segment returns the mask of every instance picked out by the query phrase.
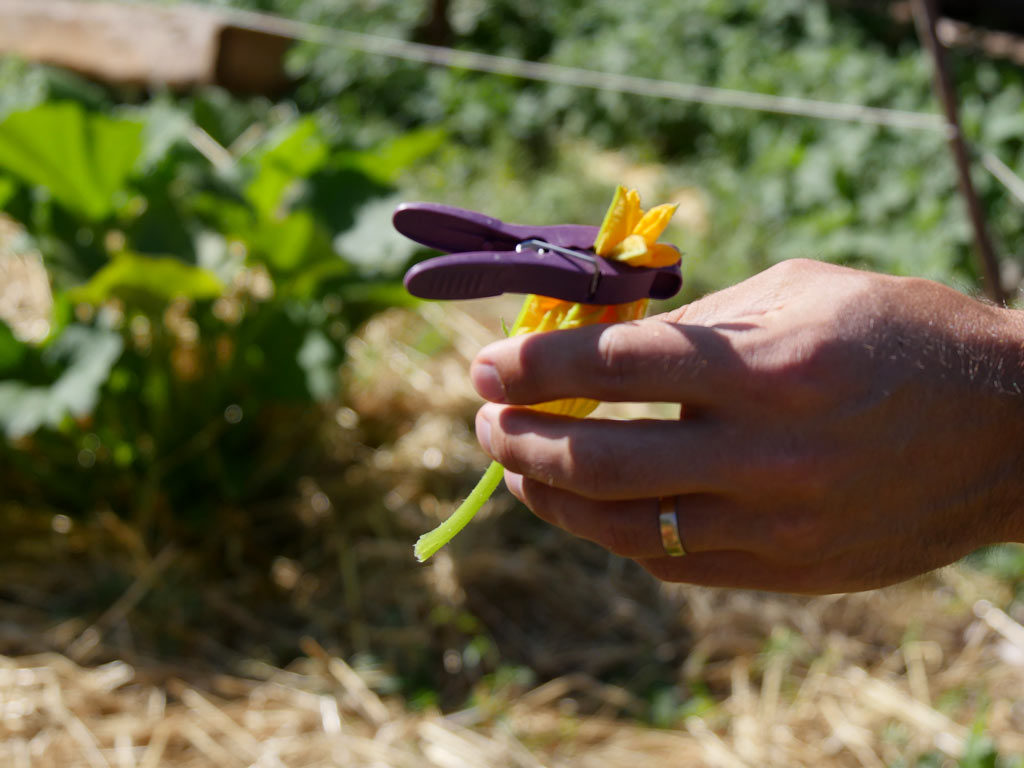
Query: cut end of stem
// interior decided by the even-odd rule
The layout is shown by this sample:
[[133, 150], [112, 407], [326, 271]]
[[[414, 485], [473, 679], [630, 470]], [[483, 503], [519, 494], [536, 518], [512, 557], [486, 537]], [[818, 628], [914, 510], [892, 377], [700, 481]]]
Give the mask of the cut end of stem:
[[503, 477], [504, 469], [497, 461], [492, 463], [465, 500], [447, 519], [434, 529], [421, 536], [414, 546], [415, 557], [419, 562], [423, 563], [444, 546], [460, 531], [468, 524], [493, 493]]

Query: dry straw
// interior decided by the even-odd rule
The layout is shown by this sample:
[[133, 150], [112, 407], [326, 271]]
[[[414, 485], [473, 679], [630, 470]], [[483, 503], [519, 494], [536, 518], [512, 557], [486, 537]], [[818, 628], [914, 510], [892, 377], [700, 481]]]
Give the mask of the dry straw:
[[[7, 537], [0, 547], [0, 765], [15, 768], [327, 768], [634, 768], [638, 765], [749, 766], [887, 766], [932, 752], [952, 763], [964, 753], [973, 723], [981, 722], [1001, 754], [1024, 754], [1024, 626], [998, 606], [1014, 605], [1010, 585], [962, 565], [898, 587], [859, 595], [812, 598], [658, 585], [634, 566], [532, 521], [527, 512], [497, 497], [461, 543], [421, 567], [408, 554], [415, 533], [443, 515], [454, 484], [471, 482], [482, 461], [468, 426], [477, 399], [465, 383], [467, 359], [498, 332], [480, 321], [500, 314], [491, 303], [483, 309], [429, 306], [415, 313], [392, 312], [375, 319], [351, 345], [350, 407], [339, 410], [329, 440], [345, 463], [303, 480], [294, 516], [314, 531], [308, 551], [269, 551], [270, 573], [236, 573], [235, 580], [205, 583], [198, 595], [220, 619], [185, 628], [155, 621], [146, 599], [193, 576], [193, 553], [178, 548], [147, 556], [131, 529], [109, 516], [92, 532], [63, 519], [59, 527], [4, 507]], [[356, 663], [357, 650], [385, 659], [416, 653], [432, 658], [460, 694], [453, 709], [414, 711], [387, 689], [380, 670]], [[533, 671], [535, 683], [504, 686], [468, 675], [465, 648], [427, 619], [437, 607], [474, 616], [501, 658]], [[56, 626], [48, 607], [104, 569], [115, 554], [133, 576], [108, 601]], [[242, 656], [246, 649], [269, 640], [294, 649], [297, 660], [283, 668]], [[376, 506], [342, 505], [359, 481], [391, 489]], [[394, 429], [396, 438], [374, 449], [353, 437], [375, 420]], [[189, 653], [161, 662], [152, 652], [161, 633], [188, 643]], [[429, 329], [453, 340], [441, 353], [425, 356], [415, 341]], [[651, 689], [669, 694], [663, 729], [641, 724], [653, 711]], [[316, 627], [322, 645], [275, 621], [280, 614]], [[280, 525], [280, 513], [249, 509], [265, 526]], [[245, 586], [270, 581], [277, 593]], [[293, 601], [284, 614], [280, 594]], [[396, 627], [394, 614], [410, 617]]]

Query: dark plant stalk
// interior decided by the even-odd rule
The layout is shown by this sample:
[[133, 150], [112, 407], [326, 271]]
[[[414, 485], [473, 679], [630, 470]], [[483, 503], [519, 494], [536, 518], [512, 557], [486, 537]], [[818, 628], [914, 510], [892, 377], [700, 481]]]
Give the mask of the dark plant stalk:
[[957, 169], [959, 189], [966, 203], [975, 238], [975, 248], [981, 265], [985, 292], [991, 300], [1003, 307], [1007, 303], [1001, 283], [998, 261], [988, 231], [983, 207], [972, 182], [968, 149], [964, 139], [958, 113], [956, 89], [948, 68], [944, 49], [936, 33], [937, 12], [935, 0], [911, 0], [919, 38], [932, 57], [934, 86], [942, 104], [948, 127], [948, 141]]

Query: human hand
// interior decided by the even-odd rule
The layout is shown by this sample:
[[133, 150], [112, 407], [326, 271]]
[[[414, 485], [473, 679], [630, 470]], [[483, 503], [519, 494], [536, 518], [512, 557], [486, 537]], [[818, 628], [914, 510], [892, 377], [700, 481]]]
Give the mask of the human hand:
[[[797, 259], [778, 265], [742, 283], [664, 315], [636, 322], [517, 337], [492, 344], [480, 352], [470, 371], [476, 388], [489, 401], [477, 415], [477, 433], [484, 450], [505, 466], [508, 488], [541, 518], [639, 563], [661, 580], [808, 593], [862, 590], [890, 584], [951, 562], [982, 545], [1024, 538], [1022, 449], [1024, 445], [1024, 323], [1018, 313], [989, 306], [927, 280], [886, 276]], [[568, 419], [516, 407], [565, 397], [586, 397], [607, 401], [680, 402], [679, 421]], [[658, 530], [658, 497], [677, 496], [677, 515], [686, 557], [667, 557]]]

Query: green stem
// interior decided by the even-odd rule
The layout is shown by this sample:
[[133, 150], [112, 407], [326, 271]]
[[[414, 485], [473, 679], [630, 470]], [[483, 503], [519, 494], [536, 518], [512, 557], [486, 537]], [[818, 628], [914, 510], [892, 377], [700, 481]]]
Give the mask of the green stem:
[[495, 461], [488, 468], [464, 502], [443, 522], [439, 526], [420, 537], [415, 544], [414, 552], [418, 562], [424, 562], [445, 545], [464, 527], [465, 527], [490, 497], [502, 479], [504, 470], [501, 464]]

